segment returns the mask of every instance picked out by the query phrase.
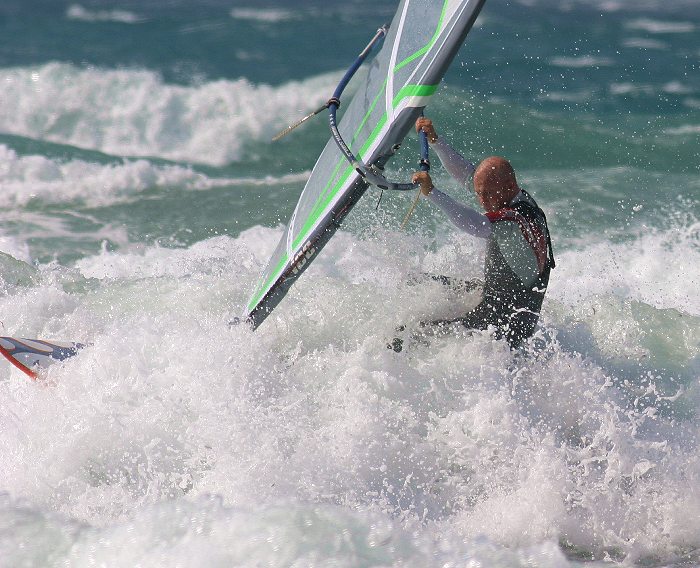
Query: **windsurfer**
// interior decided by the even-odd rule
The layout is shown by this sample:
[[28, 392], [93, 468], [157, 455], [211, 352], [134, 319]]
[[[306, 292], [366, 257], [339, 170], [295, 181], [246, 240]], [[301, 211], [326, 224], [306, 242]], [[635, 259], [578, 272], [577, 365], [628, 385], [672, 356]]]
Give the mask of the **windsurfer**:
[[431, 120], [422, 116], [416, 123], [416, 130], [425, 132], [431, 146], [450, 175], [467, 188], [472, 177], [475, 192], [485, 214], [453, 199], [433, 186], [432, 180], [428, 172], [416, 172], [412, 182], [420, 184], [421, 193], [443, 211], [457, 228], [475, 237], [487, 239], [483, 296], [481, 302], [464, 316], [451, 320], [438, 320], [422, 325], [440, 329], [456, 323], [471, 329], [485, 329], [494, 325], [496, 338], [505, 338], [512, 347], [517, 347], [534, 332], [548, 283], [550, 271], [555, 265], [546, 217], [533, 198], [524, 190], [519, 187], [511, 164], [505, 158], [494, 156], [486, 158], [476, 167], [457, 152], [443, 139], [438, 136]]

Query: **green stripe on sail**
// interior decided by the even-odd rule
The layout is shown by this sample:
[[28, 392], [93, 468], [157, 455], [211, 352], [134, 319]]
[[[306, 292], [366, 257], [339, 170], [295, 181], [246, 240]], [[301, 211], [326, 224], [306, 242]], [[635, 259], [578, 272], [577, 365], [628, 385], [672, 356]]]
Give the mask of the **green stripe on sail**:
[[247, 309], [249, 313], [258, 305], [274, 280], [276, 280], [279, 274], [289, 259], [285, 253], [284, 255], [280, 260], [278, 264], [271, 273], [271, 276], [266, 280], [264, 284], [257, 286], [253, 299], [250, 300]]
[[[422, 48], [395, 66], [391, 72], [394, 73], [424, 54], [434, 45], [441, 30], [449, 0], [445, 0], [436, 29], [430, 41]], [[386, 77], [381, 88], [369, 107], [366, 113], [355, 132], [348, 146], [351, 148], [362, 129], [368, 120], [381, 97], [384, 94], [388, 80]], [[312, 216], [316, 209], [318, 204], [325, 195], [332, 181], [337, 174], [339, 167], [337, 166], [332, 175], [331, 178], [320, 195], [312, 211]], [[396, 105], [396, 97], [394, 100], [394, 108]]]
[[[350, 165], [344, 174], [344, 177], [335, 185], [329, 197], [327, 192], [330, 185], [335, 178], [338, 171], [345, 160], [341, 159], [337, 165], [329, 181], [317, 200], [309, 215], [309, 219], [313, 220], [317, 217], [336, 193], [338, 189], [338, 184], [343, 184], [354, 169]], [[424, 97], [431, 96], [437, 89], [438, 85], [406, 85], [397, 93], [392, 102], [392, 107], [396, 108], [404, 98], [413, 97]], [[386, 112], [385, 112], [361, 148], [357, 158], [362, 159], [361, 154], [365, 152], [373, 143], [377, 136], [382, 130], [388, 119]], [[372, 103], [373, 108], [381, 94], [381, 92]], [[361, 124], [364, 125], [369, 115], [369, 112]], [[359, 127], [354, 136], [353, 141], [359, 133]], [[298, 242], [295, 240], [294, 245]]]
[[399, 91], [392, 101], [393, 107], [396, 108], [404, 98], [415, 97], [425, 97], [432, 96], [436, 91], [439, 85], [407, 85], [400, 89]]
[[440, 17], [438, 21], [437, 27], [430, 41], [425, 46], [408, 57], [396, 65], [393, 72], [396, 72], [416, 59], [420, 57], [430, 50], [437, 40], [440, 33], [448, 5], [450, 0], [445, 0], [442, 9]]
[[[330, 197], [327, 193], [343, 164], [345, 159], [341, 159], [336, 166], [331, 177], [321, 193], [299, 235], [293, 242], [294, 248], [306, 237], [312, 225], [316, 223], [321, 213], [347, 180], [354, 170], [352, 166], [348, 166], [340, 179], [332, 189]], [[396, 65], [392, 71], [394, 73], [427, 53], [436, 42], [442, 28], [449, 0], [444, 0], [440, 17], [435, 31], [429, 42], [423, 47]], [[288, 257], [285, 253], [264, 284], [258, 286], [253, 298], [248, 305], [249, 312], [255, 308], [288, 261]], [[408, 85], [401, 89], [392, 102], [394, 109], [404, 97], [413, 96], [431, 96], [438, 86]], [[352, 145], [368, 120], [386, 88], [388, 78], [386, 78], [379, 92], [371, 104], [362, 120], [354, 133], [350, 144]], [[373, 130], [361, 150], [362, 153], [369, 147], [383, 127], [387, 118], [385, 112], [379, 123]]]
[[[369, 107], [365, 115], [356, 130], [348, 146], [351, 149], [356, 140], [370, 116], [385, 90], [388, 79], [386, 77], [381, 88]], [[340, 160], [334, 169], [332, 174], [323, 190], [319, 195], [310, 214], [312, 216], [317, 213], [318, 208], [323, 199], [326, 195], [333, 181], [336, 177], [341, 167], [346, 160]]]
[[[336, 183], [331, 192], [319, 198], [302, 228], [293, 242], [293, 247], [298, 246], [308, 235], [310, 228], [318, 221], [321, 214], [332, 200], [351, 174], [355, 171], [353, 167], [349, 165], [340, 180]], [[405, 85], [397, 94], [391, 103], [394, 109], [405, 99], [411, 97], [425, 97], [434, 94], [438, 86], [436, 85]], [[388, 120], [387, 112], [385, 112], [361, 148], [358, 156], [361, 160], [361, 154], [365, 152], [374, 142], [384, 127]], [[345, 161], [345, 157], [341, 157], [341, 163]]]

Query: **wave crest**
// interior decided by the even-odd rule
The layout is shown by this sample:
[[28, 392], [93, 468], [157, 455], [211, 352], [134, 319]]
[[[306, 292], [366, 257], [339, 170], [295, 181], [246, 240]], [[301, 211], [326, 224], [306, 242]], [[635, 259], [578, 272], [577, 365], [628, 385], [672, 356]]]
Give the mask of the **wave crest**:
[[280, 86], [256, 85], [245, 79], [215, 81], [193, 86], [165, 84], [157, 73], [145, 70], [79, 68], [70, 64], [50, 63], [45, 65], [0, 70], [0, 97], [4, 102], [0, 109], [0, 130], [8, 133], [92, 149], [119, 156], [148, 156], [220, 166], [239, 160], [246, 143], [267, 138], [310, 108], [321, 104], [332, 87], [334, 75], [325, 75]]

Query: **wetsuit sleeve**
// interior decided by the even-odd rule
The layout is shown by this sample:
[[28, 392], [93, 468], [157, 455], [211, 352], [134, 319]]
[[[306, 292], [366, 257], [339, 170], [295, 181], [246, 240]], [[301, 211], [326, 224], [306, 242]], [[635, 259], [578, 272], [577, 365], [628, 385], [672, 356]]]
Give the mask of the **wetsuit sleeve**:
[[446, 194], [435, 188], [428, 196], [429, 200], [440, 208], [448, 217], [456, 227], [465, 232], [479, 238], [488, 238], [491, 233], [491, 221], [484, 215], [464, 204], [456, 201]]
[[475, 170], [474, 164], [467, 160], [446, 142], [442, 138], [438, 138], [435, 142], [431, 144], [431, 148], [435, 151], [441, 162], [450, 175], [461, 184], [466, 187]]

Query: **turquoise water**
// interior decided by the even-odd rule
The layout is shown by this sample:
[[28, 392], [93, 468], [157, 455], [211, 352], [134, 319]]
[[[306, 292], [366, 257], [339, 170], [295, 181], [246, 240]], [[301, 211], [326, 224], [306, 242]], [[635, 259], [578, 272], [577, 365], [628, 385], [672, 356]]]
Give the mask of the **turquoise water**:
[[[539, 355], [515, 356], [485, 335], [444, 337], [397, 354], [383, 348], [396, 323], [456, 315], [472, 300], [411, 277], [425, 270], [469, 278], [480, 275], [483, 249], [453, 230], [437, 210], [421, 202], [405, 231], [398, 230], [413, 197], [369, 192], [272, 316], [254, 333], [226, 324], [241, 313], [328, 136], [326, 119], [320, 116], [278, 143], [268, 141], [275, 133], [327, 100], [344, 70], [395, 9], [394, 1], [166, 2], [5, 0], [0, 8], [0, 295], [2, 335], [69, 339], [91, 344], [77, 358], [49, 370], [46, 387], [32, 384], [7, 364], [1, 367], [0, 566], [327, 566], [567, 566], [589, 561], [657, 565], [700, 565], [699, 429], [700, 292], [700, 8], [696, 1], [489, 1], [427, 111], [445, 137], [473, 161], [494, 153], [506, 156], [549, 217], [557, 260], [538, 331]], [[417, 162], [418, 140], [410, 135], [387, 171], [391, 179], [408, 179]], [[434, 162], [435, 183], [457, 197], [473, 202]]]

